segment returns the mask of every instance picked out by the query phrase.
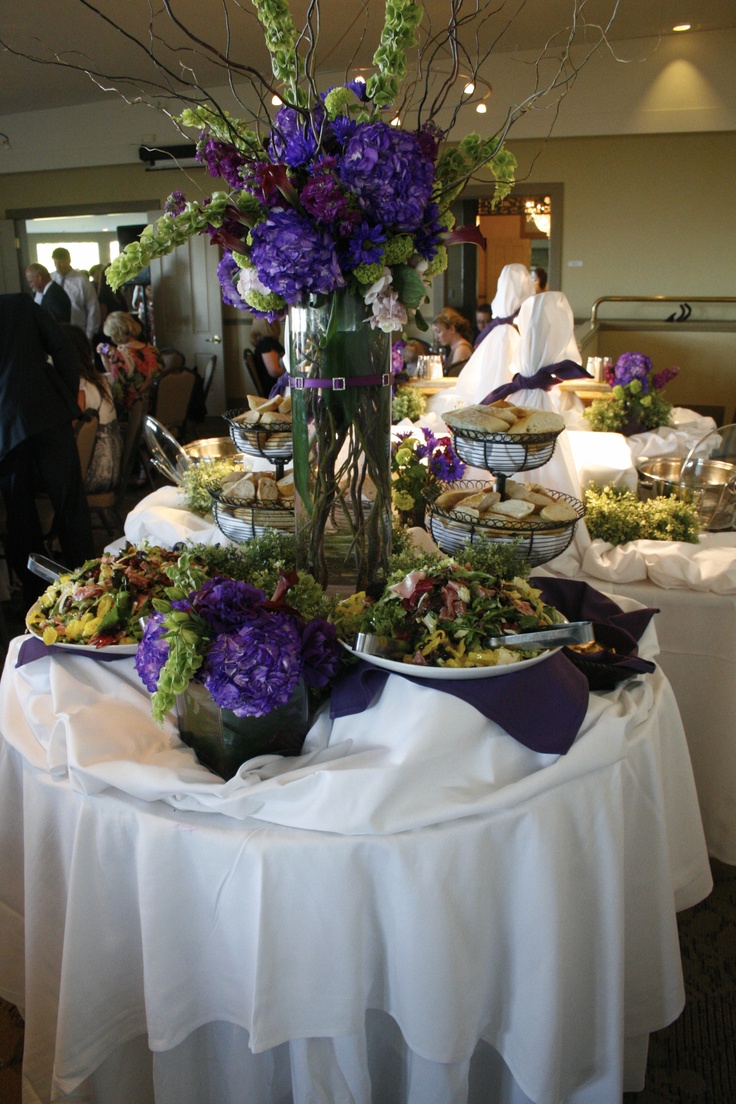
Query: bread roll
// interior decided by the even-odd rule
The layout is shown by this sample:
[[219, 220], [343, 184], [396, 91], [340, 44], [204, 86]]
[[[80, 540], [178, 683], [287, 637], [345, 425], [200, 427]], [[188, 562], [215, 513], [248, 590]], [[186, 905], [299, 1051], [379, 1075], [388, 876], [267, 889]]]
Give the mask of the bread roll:
[[554, 504], [544, 507], [540, 512], [540, 516], [542, 520], [552, 522], [567, 522], [575, 520], [578, 518], [577, 512], [572, 506], [565, 502], [555, 502]]

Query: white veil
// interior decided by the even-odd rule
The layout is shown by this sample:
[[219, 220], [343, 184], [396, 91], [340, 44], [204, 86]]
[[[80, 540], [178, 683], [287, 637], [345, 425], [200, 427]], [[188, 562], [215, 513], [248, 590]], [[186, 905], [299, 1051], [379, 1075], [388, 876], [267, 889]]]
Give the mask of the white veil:
[[[507, 324], [494, 327], [478, 346], [460, 373], [455, 390], [464, 403], [471, 404], [479, 402], [496, 387], [511, 380], [516, 368], [519, 340], [518, 331], [514, 325]], [[494, 318], [507, 318], [516, 312], [523, 302], [534, 295], [534, 286], [530, 273], [523, 264], [516, 263], [505, 266], [499, 275], [496, 294], [491, 305]]]

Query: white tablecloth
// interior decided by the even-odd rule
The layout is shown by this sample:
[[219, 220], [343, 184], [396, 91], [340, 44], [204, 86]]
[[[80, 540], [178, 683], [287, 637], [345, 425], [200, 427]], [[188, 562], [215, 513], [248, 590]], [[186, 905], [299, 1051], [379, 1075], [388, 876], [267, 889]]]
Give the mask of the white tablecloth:
[[[45, 658], [16, 670], [14, 643], [0, 688], [0, 992], [26, 1012], [25, 1072], [27, 1100], [71, 1099], [99, 1104], [209, 1104], [335, 1102], [602, 1104], [641, 1086], [646, 1036], [680, 1014], [683, 993], [675, 913], [708, 895], [710, 875], [686, 743], [670, 686], [660, 671], [593, 697], [579, 738], [565, 757], [532, 754], [460, 701], [392, 676], [373, 705], [359, 717], [318, 721], [300, 758], [276, 763], [265, 758], [227, 784], [205, 773], [169, 727], [162, 735], [150, 721], [148, 697], [135, 684], [131, 659], [105, 665], [91, 658]], [[649, 628], [642, 647], [650, 655], [657, 639]]]
[[617, 598], [624, 596], [661, 611], [657, 618], [661, 664], [674, 689], [686, 731], [710, 855], [727, 863], [736, 864], [736, 681], [733, 674], [736, 651], [736, 533], [703, 533], [697, 546], [678, 542], [638, 541], [615, 547], [596, 539], [581, 558], [574, 549], [536, 571], [583, 580]]

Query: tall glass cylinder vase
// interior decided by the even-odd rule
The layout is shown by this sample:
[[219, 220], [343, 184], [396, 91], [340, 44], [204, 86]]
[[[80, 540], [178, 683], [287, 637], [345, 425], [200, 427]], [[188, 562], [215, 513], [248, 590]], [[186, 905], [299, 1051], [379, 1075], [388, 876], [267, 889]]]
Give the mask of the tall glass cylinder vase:
[[290, 309], [289, 324], [297, 552], [299, 567], [312, 573], [323, 586], [342, 591], [362, 590], [385, 573], [390, 554], [391, 512], [390, 430], [391, 420], [390, 335], [369, 326], [370, 313], [361, 297], [343, 290]]

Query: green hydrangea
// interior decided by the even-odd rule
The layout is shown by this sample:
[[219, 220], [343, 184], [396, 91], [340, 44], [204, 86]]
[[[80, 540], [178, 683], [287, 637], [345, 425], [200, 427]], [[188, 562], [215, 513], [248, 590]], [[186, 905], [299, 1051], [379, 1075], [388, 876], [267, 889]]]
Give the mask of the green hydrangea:
[[414, 242], [412, 237], [408, 235], [398, 235], [388, 240], [384, 246], [384, 263], [389, 266], [396, 264], [400, 264], [408, 260], [414, 252]]
[[392, 401], [392, 420], [395, 424], [405, 418], [415, 421], [426, 411], [426, 397], [417, 389], [405, 386], [398, 386]]
[[424, 275], [426, 279], [430, 279], [440, 274], [445, 271], [448, 265], [448, 256], [446, 247], [442, 245], [437, 247], [437, 254], [429, 263]]
[[326, 96], [324, 100], [324, 105], [328, 118], [332, 119], [342, 112], [344, 108], [349, 106], [355, 103], [355, 96], [353, 92], [346, 88], [333, 88]]
[[243, 297], [246, 303], [257, 311], [263, 313], [281, 313], [286, 311], [288, 305], [284, 299], [276, 293], [272, 292], [265, 294], [251, 288]]
[[369, 264], [363, 264], [359, 265], [354, 269], [352, 274], [361, 285], [368, 287], [377, 281], [382, 275], [385, 265], [380, 262]]

